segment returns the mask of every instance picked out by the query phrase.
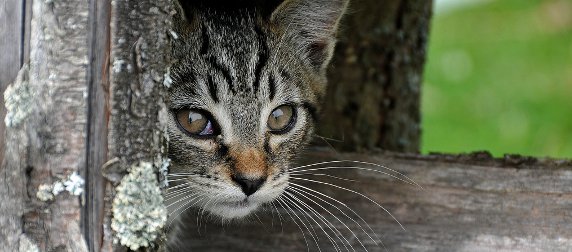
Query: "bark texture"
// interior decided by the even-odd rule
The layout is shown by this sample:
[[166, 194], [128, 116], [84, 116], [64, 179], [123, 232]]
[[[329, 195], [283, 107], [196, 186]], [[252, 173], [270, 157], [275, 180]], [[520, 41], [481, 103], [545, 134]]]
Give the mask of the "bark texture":
[[[110, 108], [108, 144], [108, 158], [116, 161], [111, 165], [116, 168], [108, 169], [120, 176], [127, 173], [130, 166], [143, 162], [152, 163], [157, 169], [163, 165], [167, 154], [166, 123], [167, 110], [165, 105], [166, 97], [166, 85], [169, 85], [168, 68], [170, 64], [170, 45], [168, 36], [173, 12], [172, 3], [168, 1], [143, 1], [115, 0], [111, 3], [111, 14], [110, 19], [111, 27], [110, 82]], [[124, 250], [113, 244], [110, 210], [112, 200], [115, 193], [114, 185], [119, 181], [111, 179], [106, 188], [106, 218], [104, 223], [103, 251]], [[103, 200], [102, 196], [93, 200]]]
[[322, 119], [319, 125], [318, 135], [324, 138], [335, 139], [329, 143], [342, 150], [365, 150], [380, 149], [404, 152], [419, 152], [421, 127], [420, 120], [420, 95], [423, 69], [426, 55], [427, 41], [433, 1], [399, 0], [378, 1], [374, 0], [351, 1], [350, 10], [343, 24], [339, 41], [329, 74], [329, 84]]
[[[342, 223], [314, 203], [294, 194], [332, 223], [345, 237], [356, 251], [364, 251], [356, 237], [360, 239], [367, 251], [572, 251], [572, 233], [569, 228], [572, 223], [571, 209], [572, 203], [572, 162], [508, 156], [501, 160], [494, 160], [486, 153], [458, 156], [424, 156], [397, 154], [376, 155], [372, 154], [338, 154], [321, 150], [312, 152], [301, 163], [311, 163], [330, 160], [362, 160], [384, 165], [397, 172], [371, 165], [346, 163], [338, 166], [356, 166], [369, 168], [377, 171], [343, 169], [306, 172], [301, 178], [328, 182], [362, 193], [386, 208], [388, 213], [362, 196], [331, 186], [293, 179], [293, 182], [323, 193], [345, 204], [365, 219], [376, 234], [377, 238], [358, 217], [342, 205], [322, 196], [357, 221], [351, 221], [334, 207], [316, 199], [312, 199], [334, 214], [356, 233], [349, 232]], [[276, 211], [273, 207], [245, 221], [221, 224], [220, 220], [198, 213], [196, 218], [188, 219], [190, 236], [187, 242], [191, 251], [305, 251], [318, 251], [309, 230], [319, 235], [317, 242], [323, 251], [334, 251], [334, 245], [322, 233], [321, 225], [341, 249], [346, 251], [339, 237], [305, 207], [298, 203], [302, 207]], [[408, 180], [396, 172], [406, 175], [422, 187], [404, 183]], [[377, 245], [361, 229], [367, 230], [374, 240], [380, 239]], [[340, 178], [328, 177], [320, 174], [326, 174]], [[350, 179], [354, 181], [345, 181], [338, 178]], [[305, 212], [311, 216], [305, 218]], [[294, 225], [294, 219], [300, 227]]]
[[[5, 134], [5, 156], [0, 173], [0, 251], [71, 251], [99, 251], [126, 250], [113, 244], [113, 232], [110, 227], [110, 204], [116, 183], [127, 172], [127, 167], [145, 161], [154, 164], [155, 170], [164, 164], [166, 152], [164, 85], [169, 62], [169, 42], [168, 37], [172, 10], [170, 1], [92, 1], [88, 2], [60, 0], [56, 1], [35, 1], [30, 5], [33, 12], [31, 23], [31, 37], [17, 46], [24, 46], [29, 41], [30, 49], [29, 67], [22, 68], [6, 102], [15, 116], [10, 118]], [[55, 193], [74, 172], [86, 179], [85, 192], [79, 197], [66, 192]], [[115, 176], [106, 184], [102, 176], [102, 168], [109, 158], [115, 161], [106, 163]], [[19, 65], [22, 59], [1, 58], [2, 66], [12, 64]], [[13, 37], [19, 39], [29, 33], [21, 29], [15, 29]], [[8, 21], [2, 16], [2, 34]], [[25, 25], [26, 21], [22, 19], [18, 25]], [[25, 11], [18, 7], [11, 11]], [[8, 17], [11, 26], [14, 18]], [[1, 49], [8, 51], [3, 43]]]
[[[13, 107], [11, 112], [26, 116], [11, 121], [6, 133], [7, 141], [2, 171], [6, 176], [2, 184], [8, 194], [0, 193], [4, 197], [11, 197], [3, 202], [2, 217], [7, 216], [11, 223], [19, 222], [20, 224], [11, 226], [8, 231], [3, 228], [3, 232], [9, 232], [13, 236], [20, 235], [19, 248], [24, 249], [22, 243], [37, 247], [42, 251], [87, 251], [80, 225], [81, 206], [79, 197], [64, 192], [47, 201], [39, 200], [36, 196], [41, 185], [50, 186], [74, 173], [81, 173], [85, 166], [85, 141], [86, 109], [85, 98], [87, 91], [85, 84], [87, 60], [85, 42], [87, 38], [87, 6], [84, 2], [62, 0], [50, 2], [46, 1], [35, 1], [32, 7], [33, 17], [31, 21], [30, 54], [30, 67], [22, 71], [19, 80], [12, 86], [18, 90], [10, 95], [15, 101], [23, 97], [23, 103]], [[13, 243], [9, 242], [0, 244], [8, 246], [4, 251], [14, 251]]]

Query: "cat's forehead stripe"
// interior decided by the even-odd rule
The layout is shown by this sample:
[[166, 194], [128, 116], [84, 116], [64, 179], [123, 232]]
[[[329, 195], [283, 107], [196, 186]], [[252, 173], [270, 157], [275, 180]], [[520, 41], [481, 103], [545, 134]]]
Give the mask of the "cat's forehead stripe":
[[266, 43], [266, 40], [265, 35], [261, 29], [257, 26], [255, 26], [254, 29], [258, 42], [259, 46], [257, 54], [258, 60], [256, 64], [255, 71], [255, 79], [252, 85], [253, 87], [253, 91], [256, 93], [258, 90], [260, 83], [260, 81], [262, 70], [265, 66], [268, 60], [269, 56], [268, 47]]

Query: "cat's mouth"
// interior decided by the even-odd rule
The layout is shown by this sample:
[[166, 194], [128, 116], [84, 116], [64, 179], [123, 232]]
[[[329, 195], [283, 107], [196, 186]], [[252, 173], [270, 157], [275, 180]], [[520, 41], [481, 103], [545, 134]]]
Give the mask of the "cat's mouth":
[[221, 202], [220, 204], [221, 206], [239, 208], [246, 208], [254, 204], [246, 198], [247, 199], [245, 199], [241, 201], [225, 202]]
[[282, 185], [273, 190], [264, 190], [259, 193], [250, 196], [223, 200], [218, 201], [214, 204], [205, 204], [203, 207], [204, 209], [213, 214], [227, 219], [237, 219], [245, 217], [251, 214], [257, 210], [263, 205], [276, 199], [283, 191]]
[[210, 212], [221, 217], [229, 219], [242, 218], [248, 215], [257, 210], [260, 205], [260, 203], [252, 201], [247, 198], [247, 199], [239, 201], [232, 201], [220, 202], [211, 206], [205, 206], [205, 210]]

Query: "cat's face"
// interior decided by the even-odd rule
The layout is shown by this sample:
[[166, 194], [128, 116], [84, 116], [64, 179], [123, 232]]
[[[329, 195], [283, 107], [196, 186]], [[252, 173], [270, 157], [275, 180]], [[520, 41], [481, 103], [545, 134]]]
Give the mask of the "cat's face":
[[173, 56], [176, 61], [171, 68], [170, 109], [169, 126], [171, 167], [169, 172], [170, 188], [166, 197], [171, 215], [176, 215], [192, 206], [198, 206], [211, 213], [226, 218], [239, 218], [247, 215], [263, 204], [270, 202], [280, 195], [288, 185], [288, 167], [311, 138], [326, 80], [324, 72], [333, 48], [335, 31], [346, 1], [324, 1], [333, 8], [309, 26], [299, 23], [308, 19], [308, 8], [320, 1], [278, 1], [268, 12], [243, 9], [233, 9], [215, 10], [216, 6], [201, 4], [190, 6], [183, 4], [180, 11], [186, 14], [176, 19], [177, 37], [173, 42]]

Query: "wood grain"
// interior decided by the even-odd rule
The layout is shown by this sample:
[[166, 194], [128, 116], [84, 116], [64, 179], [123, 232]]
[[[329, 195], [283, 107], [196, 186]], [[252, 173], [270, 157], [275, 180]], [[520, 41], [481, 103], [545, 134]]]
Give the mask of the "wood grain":
[[90, 1], [89, 10], [90, 21], [89, 26], [89, 35], [88, 46], [90, 63], [88, 69], [87, 85], [89, 89], [88, 106], [88, 116], [86, 156], [86, 166], [84, 172], [86, 183], [86, 190], [85, 194], [87, 199], [82, 216], [82, 221], [87, 245], [90, 251], [100, 251], [103, 238], [105, 182], [103, 178], [101, 168], [108, 158], [108, 143], [110, 107], [109, 98], [110, 42], [110, 30], [111, 0], [99, 0], [97, 1]]
[[[12, 82], [13, 82], [21, 66], [23, 54], [22, 50], [23, 30], [25, 23], [23, 18], [25, 14], [24, 11], [24, 0], [5, 0], [0, 6], [0, 89], [0, 93], [3, 94], [7, 86]], [[5, 124], [0, 122], [0, 164], [3, 162], [5, 149]], [[0, 117], [2, 120], [6, 115], [6, 109], [4, 106], [4, 96], [0, 94]]]
[[[31, 109], [29, 115], [20, 123], [6, 130], [6, 141], [5, 159], [2, 164], [2, 203], [2, 232], [10, 235], [3, 235], [0, 250], [7, 251], [14, 251], [19, 248], [25, 236], [42, 251], [66, 250], [73, 251], [86, 251], [80, 224], [81, 207], [79, 197], [64, 193], [47, 202], [36, 199], [36, 193], [40, 185], [49, 185], [74, 173], [79, 173], [85, 166], [85, 149], [86, 106], [84, 97], [87, 93], [86, 77], [87, 51], [85, 44], [87, 37], [87, 5], [81, 2], [64, 0], [55, 2], [37, 1], [30, 8], [25, 8], [22, 1], [20, 7], [8, 10], [13, 13], [31, 11], [30, 32], [25, 31], [22, 27], [27, 26], [28, 21], [23, 19], [10, 25], [19, 26], [19, 30], [11, 34], [21, 40], [18, 44], [20, 49], [13, 48], [19, 55], [19, 60], [11, 63], [18, 68], [28, 55], [24, 48], [29, 44], [32, 48], [30, 58], [29, 71], [24, 72], [20, 85], [26, 85], [34, 97], [27, 107], [18, 109]], [[30, 41], [22, 41], [28, 33]]]
[[44, 202], [34, 197], [40, 185], [51, 184], [68, 176], [73, 173], [79, 173], [85, 168], [85, 155], [86, 151], [85, 132], [87, 117], [87, 109], [86, 98], [87, 94], [86, 75], [88, 50], [86, 45], [88, 30], [88, 4], [85, 2], [69, 0], [59, 1], [33, 1], [30, 46], [30, 87], [34, 93], [33, 111], [26, 122], [25, 129], [29, 136], [28, 158], [20, 169], [26, 171], [28, 176], [27, 190], [29, 196], [23, 220], [25, 233], [37, 244], [41, 251], [65, 250], [72, 251], [83, 251], [87, 250], [81, 229], [81, 203], [79, 197], [65, 193], [58, 195], [54, 201]]
[[[572, 233], [569, 228], [572, 223], [572, 164], [562, 161], [558, 167], [549, 162], [526, 168], [510, 168], [493, 165], [489, 162], [484, 165], [452, 162], [446, 158], [439, 160], [434, 156], [337, 154], [321, 152], [313, 152], [304, 163], [338, 159], [362, 160], [385, 165], [407, 176], [419, 184], [423, 189], [408, 184], [383, 174], [361, 170], [334, 170], [317, 172], [355, 180], [360, 182], [342, 181], [321, 176], [306, 175], [305, 178], [332, 182], [356, 190], [376, 201], [392, 213], [395, 219], [367, 199], [355, 194], [328, 186], [311, 183], [303, 183], [309, 187], [325, 193], [345, 203], [362, 216], [383, 241], [383, 245], [377, 245], [362, 232], [359, 226], [346, 218], [334, 208], [323, 203], [329, 211], [333, 212], [353, 230], [369, 251], [572, 251]], [[282, 226], [276, 213], [270, 214], [258, 213], [259, 219], [253, 216], [249, 220], [222, 226], [216, 218], [203, 215], [198, 226], [196, 213], [187, 219], [189, 235], [185, 240], [193, 251], [305, 251], [308, 245], [310, 251], [318, 251], [306, 231], [307, 246], [301, 232], [284, 210], [280, 210], [283, 220]], [[355, 237], [348, 232], [340, 222], [330, 216], [329, 220], [343, 233], [357, 251], [364, 251]], [[323, 251], [334, 251], [334, 247], [324, 236], [320, 236], [318, 243]], [[300, 211], [296, 212], [307, 226], [312, 226], [317, 233], [322, 232], [317, 224], [305, 219]], [[357, 165], [381, 171], [392, 172], [375, 166]], [[313, 205], [323, 216], [329, 216], [326, 211]], [[406, 229], [402, 230], [396, 219]], [[342, 250], [346, 250], [338, 240]]]
[[[167, 87], [163, 84], [164, 78], [170, 65], [170, 40], [168, 36], [171, 25], [171, 16], [173, 12], [173, 7], [170, 1], [161, 1], [143, 0], [139, 1], [121, 0], [116, 0], [111, 3], [110, 18], [110, 31], [109, 78], [110, 82], [109, 91], [109, 116], [106, 121], [108, 128], [107, 143], [108, 159], [118, 159], [118, 169], [125, 174], [130, 167], [144, 161], [152, 163], [159, 168], [167, 154], [166, 125], [165, 116], [167, 116], [166, 102]], [[93, 200], [105, 201], [105, 214], [103, 234], [102, 251], [122, 251], [127, 248], [113, 243], [111, 224], [111, 204], [114, 194], [114, 185], [107, 183], [105, 187], [105, 195], [94, 195]]]
[[22, 64], [24, 55], [23, 50], [24, 30], [25, 0], [4, 0], [0, 5], [0, 87], [0, 91], [4, 90], [6, 86], [14, 80]]

